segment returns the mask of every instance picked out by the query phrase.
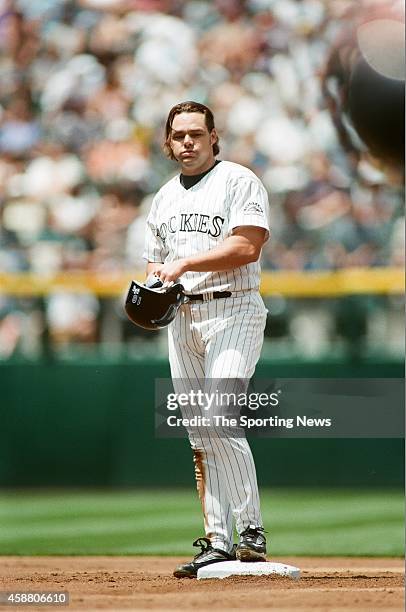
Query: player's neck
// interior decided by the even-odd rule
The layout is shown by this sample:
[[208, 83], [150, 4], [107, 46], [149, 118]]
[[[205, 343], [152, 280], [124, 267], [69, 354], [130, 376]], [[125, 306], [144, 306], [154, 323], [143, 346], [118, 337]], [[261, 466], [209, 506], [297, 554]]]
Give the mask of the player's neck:
[[198, 168], [193, 168], [195, 169], [184, 167], [183, 165], [181, 168], [181, 174], [185, 176], [197, 176], [202, 174], [210, 170], [215, 166], [216, 162], [215, 158], [214, 157], [209, 159], [206, 163]]
[[185, 189], [189, 189], [198, 183], [204, 177], [212, 171], [220, 162], [220, 160], [215, 160], [212, 166], [205, 171], [201, 173], [192, 175], [184, 175], [182, 172], [180, 175], [180, 183]]

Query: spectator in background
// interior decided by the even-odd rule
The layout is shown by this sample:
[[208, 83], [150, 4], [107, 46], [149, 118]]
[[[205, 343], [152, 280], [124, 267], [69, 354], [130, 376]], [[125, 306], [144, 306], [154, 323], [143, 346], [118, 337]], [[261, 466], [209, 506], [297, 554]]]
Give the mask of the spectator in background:
[[33, 148], [37, 144], [40, 139], [40, 131], [38, 123], [35, 119], [31, 107], [31, 101], [26, 92], [20, 92], [12, 97], [10, 104], [4, 111], [1, 123], [0, 132], [0, 151], [17, 158], [23, 156]]

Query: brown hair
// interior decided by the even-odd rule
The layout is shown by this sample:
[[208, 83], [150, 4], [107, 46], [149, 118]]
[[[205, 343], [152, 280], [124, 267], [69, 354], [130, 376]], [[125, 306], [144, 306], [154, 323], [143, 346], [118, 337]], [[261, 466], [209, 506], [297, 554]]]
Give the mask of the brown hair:
[[[181, 113], [191, 113], [195, 112], [202, 113], [205, 117], [205, 124], [210, 134], [215, 127], [213, 113], [208, 107], [200, 103], [192, 101], [187, 101], [175, 105], [169, 112], [165, 127], [165, 141], [163, 147], [165, 154], [171, 159], [175, 159], [170, 144], [172, 124], [175, 116]], [[213, 145], [213, 153], [215, 157], [220, 151], [217, 138], [216, 142]]]

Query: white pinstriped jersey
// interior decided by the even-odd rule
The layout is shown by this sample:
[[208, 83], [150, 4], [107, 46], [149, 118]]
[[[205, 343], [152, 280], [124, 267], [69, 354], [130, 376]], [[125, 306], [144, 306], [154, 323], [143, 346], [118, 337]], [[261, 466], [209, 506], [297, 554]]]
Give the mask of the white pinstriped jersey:
[[[262, 183], [251, 170], [233, 162], [221, 161], [195, 185], [187, 190], [181, 185], [179, 174], [168, 181], [159, 191], [154, 198], [147, 221], [145, 247], [143, 258], [150, 262], [169, 262], [209, 250], [217, 246], [239, 226], [257, 226], [266, 229], [269, 233], [269, 206], [267, 193]], [[230, 271], [222, 272], [186, 272], [180, 279], [187, 293], [203, 293], [228, 290], [235, 291], [258, 289], [260, 281], [260, 262], [253, 262]]]

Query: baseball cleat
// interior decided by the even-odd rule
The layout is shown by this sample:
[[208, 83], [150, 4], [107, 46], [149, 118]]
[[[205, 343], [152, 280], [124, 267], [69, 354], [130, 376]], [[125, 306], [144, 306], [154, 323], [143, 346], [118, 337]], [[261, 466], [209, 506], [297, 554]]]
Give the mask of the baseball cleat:
[[174, 570], [173, 575], [177, 578], [194, 578], [197, 576], [197, 572], [199, 568], [215, 563], [226, 561], [231, 561], [236, 559], [235, 552], [235, 546], [230, 554], [220, 549], [217, 549], [212, 547], [209, 539], [205, 538], [198, 538], [192, 545], [196, 547], [201, 547], [201, 552], [197, 554], [191, 562], [180, 565]]
[[240, 540], [236, 550], [236, 558], [243, 562], [257, 562], [266, 561], [266, 539], [264, 535], [264, 529], [261, 527], [250, 526], [240, 534]]

